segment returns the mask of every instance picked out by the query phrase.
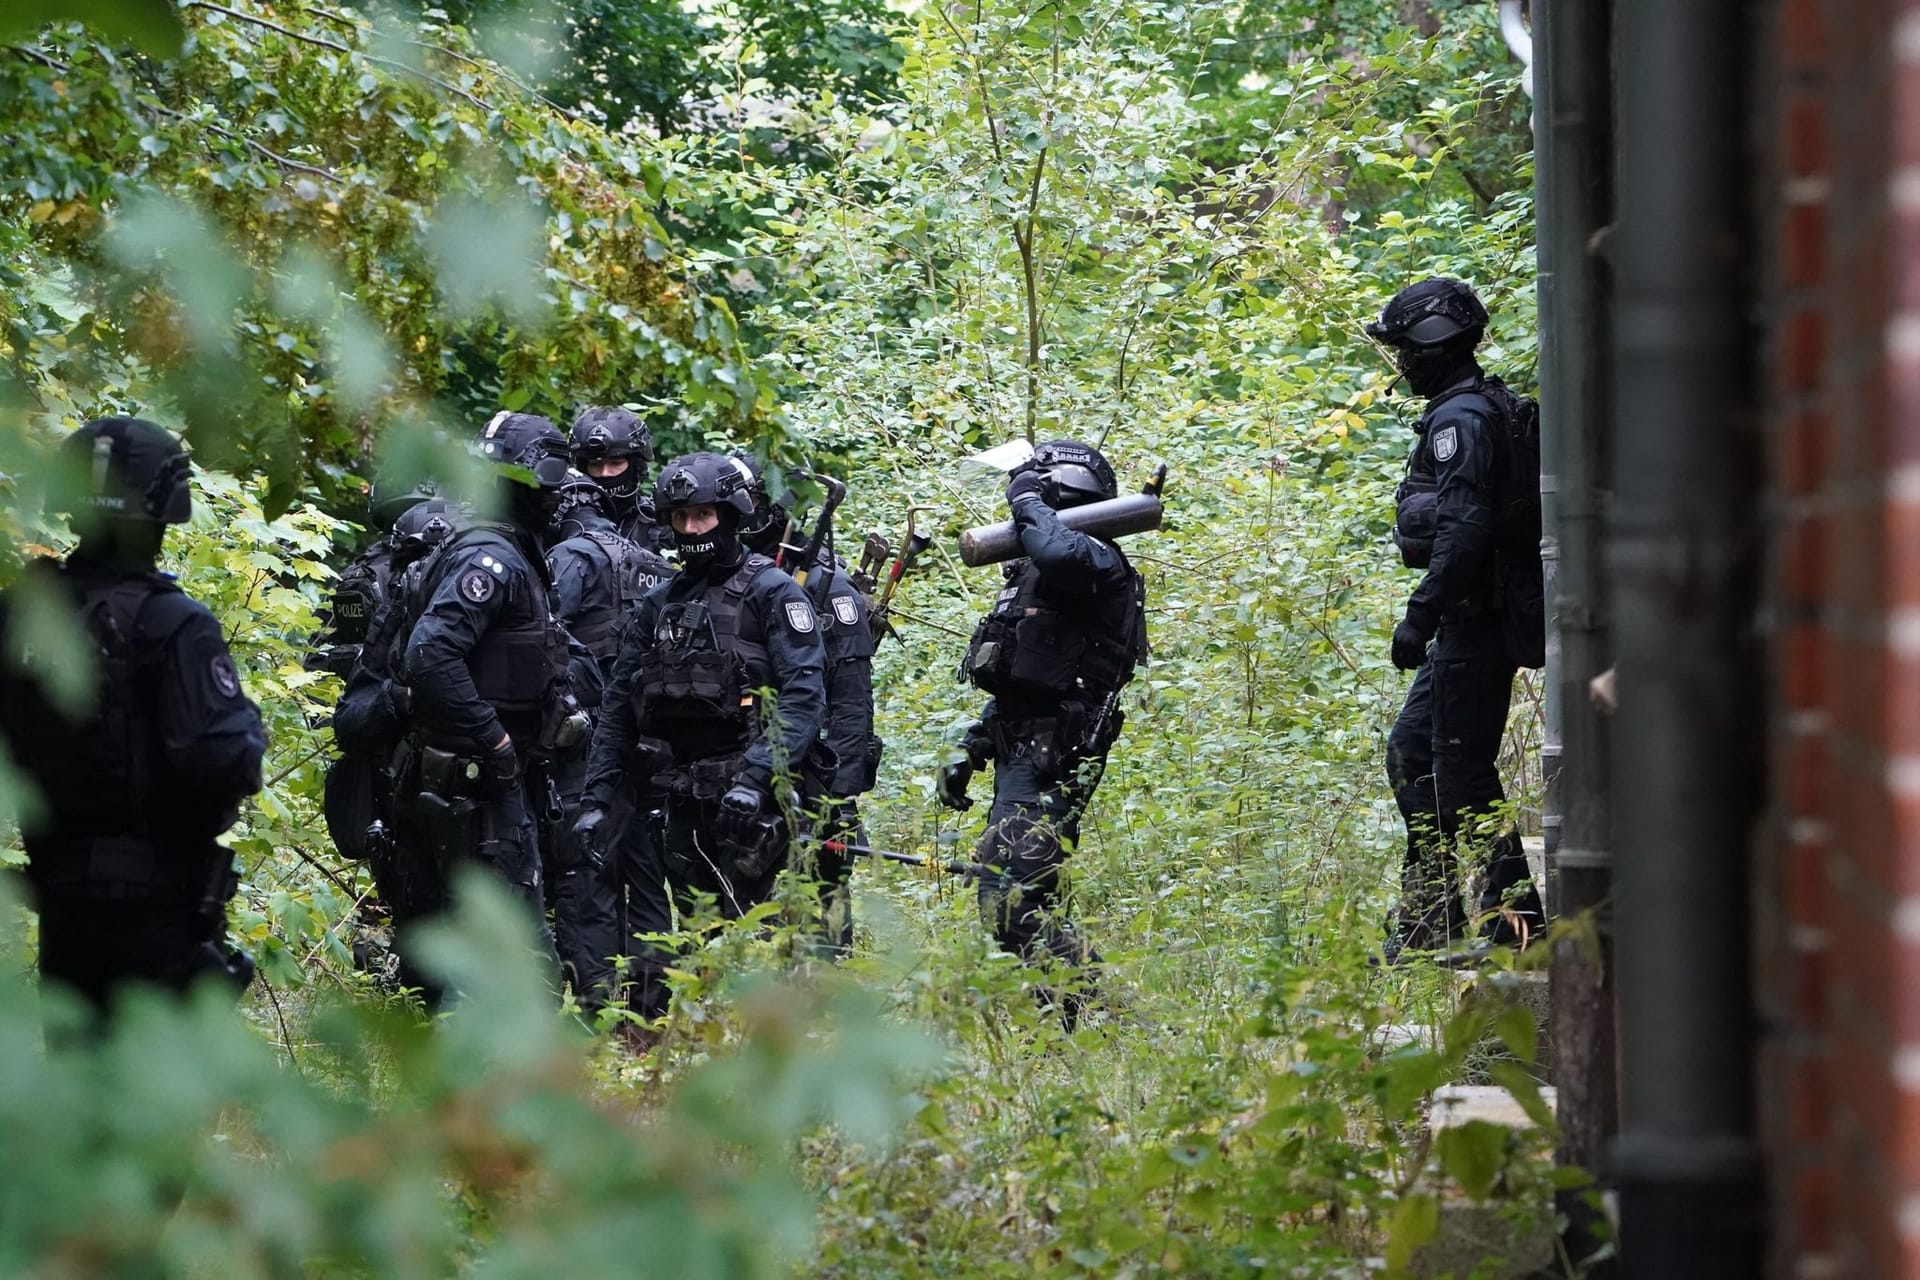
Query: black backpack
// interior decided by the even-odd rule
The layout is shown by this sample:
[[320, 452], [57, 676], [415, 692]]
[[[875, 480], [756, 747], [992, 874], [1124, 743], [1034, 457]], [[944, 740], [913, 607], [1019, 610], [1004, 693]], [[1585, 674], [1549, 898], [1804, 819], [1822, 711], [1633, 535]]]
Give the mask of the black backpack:
[[1478, 389], [1500, 412], [1503, 420], [1504, 465], [1500, 484], [1495, 553], [1496, 585], [1508, 657], [1522, 668], [1544, 667], [1546, 618], [1541, 547], [1543, 528], [1540, 488], [1541, 468], [1539, 409], [1537, 401], [1511, 391], [1496, 377], [1483, 379]]
[[[1519, 667], [1540, 668], [1545, 662], [1545, 616], [1541, 537], [1539, 408], [1536, 400], [1513, 393], [1496, 377], [1486, 377], [1460, 386], [1429, 403], [1427, 413], [1454, 395], [1479, 394], [1497, 411], [1503, 429], [1497, 433], [1501, 455], [1496, 483], [1495, 604], [1501, 611], [1506, 655]], [[1429, 566], [1437, 521], [1436, 490], [1431, 483], [1413, 478], [1409, 457], [1409, 472], [1396, 491], [1396, 513], [1392, 536], [1407, 568], [1425, 569]]]

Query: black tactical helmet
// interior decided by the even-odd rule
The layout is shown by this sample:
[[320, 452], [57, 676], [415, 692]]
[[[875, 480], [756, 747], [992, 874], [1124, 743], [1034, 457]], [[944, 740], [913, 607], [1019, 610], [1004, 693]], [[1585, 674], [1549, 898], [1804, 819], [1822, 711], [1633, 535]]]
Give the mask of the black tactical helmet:
[[1075, 441], [1057, 440], [1043, 443], [1035, 449], [1031, 463], [1042, 475], [1046, 482], [1046, 498], [1049, 506], [1060, 509], [1117, 497], [1117, 480], [1112, 467], [1098, 450]]
[[[644, 422], [630, 410], [617, 406], [587, 406], [579, 410], [573, 422], [571, 437], [575, 465], [584, 469], [585, 463], [627, 458], [641, 464], [650, 463], [654, 457], [650, 431]], [[626, 498], [636, 495], [644, 479], [644, 465], [631, 465], [625, 473], [599, 480], [617, 497]]]
[[395, 522], [389, 537], [395, 556], [395, 564], [405, 564], [419, 558], [453, 532], [464, 519], [464, 513], [457, 504], [441, 499], [425, 499], [406, 509]]
[[[503, 411], [495, 415], [482, 432], [479, 443], [481, 454], [498, 467], [523, 469], [532, 473], [534, 485], [543, 490], [558, 490], [570, 471], [567, 441], [551, 421], [542, 416]], [[524, 477], [503, 472], [507, 478], [523, 485], [527, 483]]]
[[741, 537], [754, 549], [763, 551], [778, 544], [794, 506], [795, 497], [789, 488], [778, 503], [772, 498], [766, 485], [763, 470], [757, 459], [742, 450], [734, 449], [727, 456], [746, 477], [752, 510], [742, 519], [739, 530]]
[[612, 519], [610, 495], [602, 485], [591, 477], [577, 470], [570, 470], [561, 485], [559, 500], [553, 515], [554, 525], [558, 526], [572, 519], [582, 510], [591, 510], [607, 518]]
[[673, 460], [662, 471], [654, 487], [654, 502], [657, 518], [665, 523], [673, 511], [701, 505], [732, 508], [741, 517], [750, 517], [755, 509], [751, 492], [752, 472], [731, 458], [713, 452], [696, 452]]
[[406, 475], [390, 464], [376, 472], [369, 489], [369, 516], [377, 528], [388, 530], [395, 529], [402, 514], [417, 504], [438, 497], [439, 483], [431, 477]]
[[49, 495], [48, 509], [70, 515], [78, 521], [124, 519], [165, 525], [186, 522], [191, 516], [190, 463], [183, 446], [166, 429], [140, 418], [109, 417], [88, 421], [59, 444]]
[[1379, 320], [1365, 326], [1368, 336], [1387, 345], [1401, 347], [1435, 347], [1468, 337], [1476, 343], [1488, 322], [1488, 312], [1471, 287], [1455, 278], [1438, 277], [1416, 283], [1395, 294], [1384, 307]]

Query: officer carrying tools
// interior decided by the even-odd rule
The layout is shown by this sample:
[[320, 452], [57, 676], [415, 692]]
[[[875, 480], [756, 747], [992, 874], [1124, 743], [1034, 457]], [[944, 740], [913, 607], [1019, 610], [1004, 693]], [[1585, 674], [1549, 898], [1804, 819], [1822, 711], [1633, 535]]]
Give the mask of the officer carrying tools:
[[[577, 836], [591, 847], [605, 849], [612, 843], [607, 818], [624, 790], [630, 801], [660, 795], [662, 807], [639, 820], [663, 824], [657, 866], [632, 865], [648, 842], [617, 842], [628, 903], [625, 943], [633, 948], [635, 935], [669, 932], [674, 902], [691, 911], [695, 892], [712, 894], [730, 919], [767, 899], [788, 854], [791, 776], [815, 748], [826, 713], [819, 620], [800, 586], [764, 556], [748, 553], [739, 540], [740, 524], [754, 512], [747, 474], [728, 457], [703, 451], [676, 459], [664, 469], [655, 488], [655, 507], [674, 529], [681, 572], [648, 595], [630, 617], [594, 738]], [[663, 971], [671, 957], [642, 942], [633, 960], [636, 1011], [649, 1019], [667, 1008]]]
[[409, 587], [400, 681], [410, 692], [411, 730], [401, 794], [416, 795], [416, 818], [435, 860], [450, 879], [453, 866], [470, 860], [493, 869], [543, 921], [544, 901], [535, 823], [545, 816], [557, 820], [557, 797], [531, 794], [528, 766], [587, 731], [567, 692], [568, 652], [565, 634], [551, 616], [551, 583], [539, 541], [568, 470], [565, 439], [546, 418], [502, 411], [481, 432], [480, 450], [501, 472], [503, 519], [468, 523], [434, 549]]
[[1396, 293], [1366, 333], [1387, 346], [1414, 394], [1428, 398], [1397, 501], [1394, 537], [1406, 565], [1426, 571], [1392, 637], [1392, 661], [1401, 670], [1419, 670], [1388, 743], [1387, 772], [1408, 831], [1401, 902], [1383, 951], [1390, 963], [1409, 953], [1443, 950], [1465, 933], [1466, 920], [1455, 883], [1456, 846], [1463, 839], [1488, 850], [1484, 937], [1495, 944], [1523, 943], [1544, 919], [1517, 834], [1486, 829], [1505, 798], [1497, 766], [1516, 666], [1542, 666], [1544, 638], [1541, 567], [1537, 408], [1483, 372], [1473, 355], [1489, 316], [1469, 285], [1435, 277]]
[[872, 666], [875, 644], [865, 598], [825, 544], [823, 523], [809, 544], [783, 545], [782, 534], [790, 522], [791, 493], [784, 504], [773, 501], [757, 465], [749, 457], [736, 457], [749, 476], [754, 507], [740, 533], [750, 550], [772, 557], [791, 574], [811, 561], [804, 588], [819, 620], [825, 655], [826, 715], [819, 744], [799, 769], [803, 793], [800, 807], [809, 832], [802, 847], [813, 864], [808, 870], [819, 881], [823, 931], [828, 949], [841, 958], [851, 953], [853, 932], [850, 878], [853, 861], [840, 845], [865, 846], [866, 837], [859, 818], [856, 798], [874, 787], [883, 743], [874, 732]]
[[[596, 689], [610, 680], [626, 616], [645, 594], [673, 577], [673, 567], [665, 559], [618, 534], [609, 515], [613, 500], [598, 483], [575, 471], [563, 484], [549, 535], [552, 544], [546, 556], [555, 582], [556, 616], [572, 637], [586, 648], [600, 669]], [[589, 864], [571, 833], [587, 771], [585, 743], [579, 750], [555, 757], [550, 767], [561, 805], [559, 821], [543, 826], [549, 896], [553, 903], [558, 951], [576, 993], [590, 1006], [605, 1003], [614, 988], [613, 958], [620, 946], [621, 891], [606, 868]]]
[[650, 433], [644, 422], [630, 410], [616, 406], [588, 406], [578, 410], [571, 433], [574, 465], [602, 486], [612, 500], [611, 516], [621, 536], [656, 555], [672, 546], [672, 534], [660, 523], [647, 494], [647, 467], [655, 457]]
[[[44, 808], [24, 821], [22, 833], [40, 913], [40, 972], [73, 988], [102, 1016], [121, 983], [136, 980], [181, 992], [202, 975], [215, 974], [243, 990], [254, 972], [250, 959], [226, 946], [226, 904], [239, 886], [231, 855], [215, 838], [235, 824], [242, 800], [260, 789], [265, 737], [259, 711], [245, 694], [217, 621], [155, 567], [167, 525], [188, 521], [191, 506], [188, 455], [167, 431], [143, 419], [107, 418], [86, 423], [58, 446], [49, 508], [69, 515], [80, 543], [66, 560], [36, 559], [25, 571], [26, 581], [0, 595], [0, 636], [9, 659], [0, 668], [0, 734], [37, 789]], [[17, 627], [34, 591], [65, 597], [96, 647], [91, 695], [79, 709], [51, 695], [48, 654], [34, 653]]]
[[[1078, 841], [1080, 823], [1123, 722], [1118, 695], [1147, 655], [1143, 580], [1114, 543], [1065, 527], [1055, 511], [1116, 497], [1115, 473], [1100, 452], [1077, 442], [1057, 441], [1039, 445], [1029, 463], [1015, 471], [1005, 492], [1025, 555], [1006, 564], [1004, 586], [992, 611], [976, 626], [960, 674], [992, 696], [980, 720], [963, 735], [962, 756], [942, 769], [938, 797], [952, 809], [969, 808], [967, 787], [974, 770], [995, 762], [994, 798], [976, 860], [999, 873], [979, 880], [980, 908], [1002, 949], [1031, 960], [1044, 953], [1081, 969], [1089, 983], [1098, 958], [1067, 921], [1059, 877], [1068, 845]], [[1076, 1020], [1081, 996], [1070, 993], [1057, 1002], [1069, 1026]]]

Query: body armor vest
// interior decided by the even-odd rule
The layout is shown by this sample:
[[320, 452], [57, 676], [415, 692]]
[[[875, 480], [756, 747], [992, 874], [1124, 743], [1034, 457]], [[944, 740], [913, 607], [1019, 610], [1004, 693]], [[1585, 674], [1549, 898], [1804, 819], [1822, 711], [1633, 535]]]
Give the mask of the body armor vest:
[[1129, 566], [1128, 586], [1123, 590], [1063, 602], [1044, 593], [1040, 570], [1028, 559], [1017, 560], [1008, 565], [1005, 584], [991, 612], [977, 625], [962, 663], [962, 676], [995, 697], [1042, 698], [1053, 701], [1097, 701], [1125, 685], [1146, 655], [1144, 580]]
[[373, 617], [386, 597], [392, 557], [391, 547], [383, 540], [355, 559], [340, 575], [333, 594], [329, 642], [344, 645], [358, 645], [366, 639]]
[[614, 589], [612, 598], [599, 600], [573, 620], [573, 634], [608, 670], [617, 653], [622, 625], [631, 608], [649, 591], [668, 580], [672, 572], [666, 563], [619, 534], [605, 530], [586, 530], [577, 536], [593, 543], [606, 559]]
[[729, 577], [692, 597], [664, 604], [640, 661], [633, 694], [636, 721], [654, 726], [675, 745], [676, 755], [705, 756], [742, 748], [758, 732], [756, 691], [772, 683], [771, 661], [760, 625], [745, 608], [745, 597], [756, 577], [775, 566], [768, 557], [750, 553]]
[[165, 655], [172, 627], [154, 628], [149, 600], [180, 591], [170, 579], [156, 573], [79, 585], [65, 566], [51, 560], [37, 562], [27, 572], [61, 579], [55, 586], [75, 601], [82, 624], [97, 647], [94, 698], [90, 711], [77, 721], [47, 701], [33, 672], [34, 654], [25, 657], [26, 670], [0, 678], [4, 699], [0, 719], [14, 743], [15, 756], [35, 780], [48, 810], [27, 834], [30, 844], [42, 835], [63, 841], [108, 837], [159, 840], [169, 834], [156, 829], [169, 807], [161, 798], [168, 794], [157, 721], [161, 674], [155, 669]]
[[456, 548], [478, 548], [489, 541], [531, 567], [531, 574], [508, 574], [499, 587], [507, 593], [506, 609], [466, 656], [466, 665], [479, 697], [492, 706], [509, 735], [517, 741], [544, 744], [548, 722], [562, 701], [569, 663], [566, 631], [552, 618], [544, 558], [528, 556], [515, 539], [498, 527], [479, 526], [450, 536], [430, 553], [416, 579], [409, 574], [408, 634], [413, 630], [452, 564]]

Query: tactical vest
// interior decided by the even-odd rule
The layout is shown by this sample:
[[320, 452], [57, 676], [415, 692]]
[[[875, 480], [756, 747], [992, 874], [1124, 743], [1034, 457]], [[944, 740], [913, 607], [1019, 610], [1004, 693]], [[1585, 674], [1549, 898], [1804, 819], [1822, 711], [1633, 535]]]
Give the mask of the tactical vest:
[[355, 559], [340, 575], [333, 594], [330, 639], [334, 644], [357, 645], [364, 641], [376, 612], [385, 598], [392, 557], [391, 547], [383, 540]]
[[464, 659], [478, 696], [493, 707], [507, 733], [518, 742], [544, 744], [548, 723], [562, 699], [568, 668], [567, 635], [553, 617], [544, 559], [527, 555], [511, 534], [496, 526], [478, 526], [455, 533], [429, 552], [417, 579], [410, 574], [406, 632], [410, 635], [454, 561], [453, 550], [488, 541], [506, 545], [515, 557], [530, 566], [531, 574], [507, 574], [500, 586], [508, 595], [503, 617], [490, 626]]
[[680, 751], [686, 749], [676, 730], [700, 740], [699, 754], [709, 754], [728, 745], [742, 746], [758, 732], [756, 691], [773, 683], [772, 664], [759, 621], [745, 608], [745, 598], [755, 578], [775, 566], [768, 557], [750, 553], [728, 578], [693, 597], [664, 604], [642, 655], [632, 696], [637, 722], [653, 726]]
[[1039, 696], [1058, 701], [1098, 701], [1129, 683], [1137, 665], [1147, 657], [1144, 580], [1129, 565], [1127, 589], [1093, 598], [1076, 597], [1069, 606], [1043, 592], [1041, 571], [1028, 559], [1010, 562], [1005, 583], [993, 609], [976, 627], [962, 663], [961, 676], [993, 696]]
[[[1423, 428], [1429, 426], [1438, 407], [1456, 396], [1471, 393], [1482, 397], [1496, 412], [1490, 437], [1498, 453], [1493, 466], [1493, 564], [1485, 600], [1476, 606], [1480, 611], [1500, 609], [1507, 655], [1520, 667], [1538, 667], [1544, 664], [1544, 593], [1540, 547], [1541, 533], [1539, 410], [1536, 400], [1513, 393], [1498, 377], [1481, 377], [1449, 389], [1431, 401], [1422, 417]], [[1410, 454], [1405, 475], [1396, 492], [1396, 513], [1392, 536], [1406, 567], [1424, 570], [1430, 566], [1437, 528], [1438, 475], [1431, 453], [1429, 431], [1422, 429]]]
[[156, 627], [148, 603], [156, 597], [179, 593], [177, 584], [157, 573], [80, 585], [61, 562], [42, 560], [27, 572], [59, 579], [58, 588], [74, 600], [83, 626], [96, 645], [95, 692], [91, 711], [76, 721], [48, 701], [32, 671], [36, 656], [26, 655], [27, 670], [0, 676], [0, 720], [14, 744], [14, 755], [32, 776], [46, 804], [45, 816], [28, 835], [30, 845], [41, 834], [63, 842], [108, 837], [157, 840], [167, 834], [156, 829], [169, 811], [156, 704], [163, 682], [160, 670], [174, 626], [188, 615], [177, 611], [172, 626]]
[[625, 617], [645, 594], [669, 578], [668, 566], [621, 535], [607, 530], [585, 530], [577, 536], [592, 542], [606, 558], [615, 595], [595, 601], [573, 620], [572, 633], [605, 667], [609, 667], [618, 650], [621, 630]]

